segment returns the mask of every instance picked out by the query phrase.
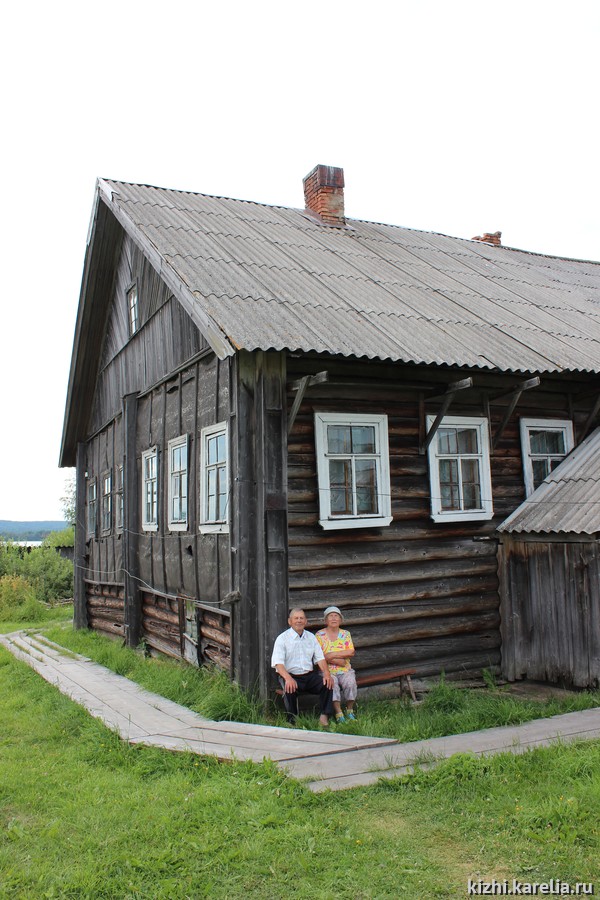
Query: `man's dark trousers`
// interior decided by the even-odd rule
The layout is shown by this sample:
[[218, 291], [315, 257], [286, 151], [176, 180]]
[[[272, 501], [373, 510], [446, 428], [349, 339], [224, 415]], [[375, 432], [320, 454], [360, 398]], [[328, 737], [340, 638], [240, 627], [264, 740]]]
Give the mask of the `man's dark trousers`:
[[288, 722], [294, 722], [298, 714], [298, 694], [307, 693], [319, 695], [320, 714], [330, 716], [333, 712], [332, 697], [333, 691], [324, 684], [321, 671], [314, 671], [304, 674], [291, 674], [297, 684], [297, 691], [293, 693], [285, 693], [285, 680], [280, 677], [280, 682], [283, 689], [283, 696]]

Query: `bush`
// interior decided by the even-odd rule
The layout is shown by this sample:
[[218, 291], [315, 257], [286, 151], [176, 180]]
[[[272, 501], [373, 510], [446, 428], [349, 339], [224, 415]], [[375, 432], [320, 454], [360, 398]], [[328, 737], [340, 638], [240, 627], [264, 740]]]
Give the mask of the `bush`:
[[0, 621], [38, 621], [44, 616], [44, 607], [36, 598], [34, 587], [21, 575], [11, 575], [5, 574], [0, 577]]
[[26, 577], [34, 587], [37, 599], [46, 602], [73, 597], [73, 562], [62, 557], [52, 546], [44, 545], [31, 551], [24, 559], [24, 566], [23, 571]]
[[73, 597], [73, 562], [62, 557], [50, 543], [30, 549], [9, 542], [0, 544], [0, 576], [22, 576], [33, 590], [36, 600], [50, 603], [54, 600]]

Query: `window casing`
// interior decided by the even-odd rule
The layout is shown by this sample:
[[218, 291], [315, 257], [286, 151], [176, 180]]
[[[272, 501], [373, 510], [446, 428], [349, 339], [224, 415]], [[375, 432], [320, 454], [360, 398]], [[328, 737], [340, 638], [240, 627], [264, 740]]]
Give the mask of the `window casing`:
[[574, 444], [573, 423], [569, 420], [530, 418], [522, 418], [520, 422], [522, 457], [526, 496], [530, 495], [534, 491], [573, 448]]
[[87, 480], [87, 532], [88, 536], [96, 536], [97, 518], [97, 482], [95, 478]]
[[201, 483], [200, 498], [201, 510], [199, 530], [203, 533], [228, 531], [229, 486], [228, 481], [228, 439], [226, 423], [219, 424], [202, 429], [201, 436]]
[[[467, 417], [445, 416], [428, 449], [431, 497], [431, 515], [434, 521], [465, 521], [490, 519], [493, 514], [492, 489], [490, 463], [488, 419], [481, 417]], [[435, 416], [427, 416], [428, 431], [432, 426]]]
[[169, 505], [168, 520], [168, 526], [170, 530], [186, 530], [188, 526], [188, 435], [183, 435], [168, 442], [168, 501]]
[[115, 526], [117, 532], [122, 532], [124, 527], [124, 469], [123, 465], [117, 465], [115, 475]]
[[102, 534], [109, 534], [112, 528], [112, 476], [110, 471], [101, 474], [101, 530]]
[[319, 524], [326, 530], [387, 526], [392, 522], [391, 508], [387, 416], [371, 414], [320, 413], [315, 413], [315, 440], [319, 494]]
[[158, 453], [157, 446], [149, 449], [142, 454], [142, 528], [146, 531], [154, 531], [158, 530]]
[[132, 335], [138, 330], [139, 324], [139, 310], [137, 284], [133, 284], [127, 292], [127, 299], [128, 315], [130, 335]]

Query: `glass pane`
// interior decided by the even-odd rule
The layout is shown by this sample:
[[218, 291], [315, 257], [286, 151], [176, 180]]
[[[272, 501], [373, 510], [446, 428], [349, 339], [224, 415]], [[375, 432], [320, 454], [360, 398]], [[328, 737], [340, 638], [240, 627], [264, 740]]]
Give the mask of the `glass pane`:
[[450, 453], [454, 454], [458, 452], [458, 448], [456, 436], [456, 429], [450, 428], [440, 428], [438, 431], [438, 452], [441, 454], [446, 454]]
[[216, 463], [218, 459], [218, 437], [209, 437], [207, 441], [207, 452], [208, 464], [212, 465]]
[[218, 470], [218, 517], [221, 522], [226, 520], [227, 501], [226, 466], [221, 466]]
[[458, 461], [450, 459], [443, 459], [439, 461], [441, 505], [443, 510], [460, 510], [460, 497], [458, 467]]
[[355, 460], [355, 467], [357, 510], [357, 514], [376, 514], [378, 510], [377, 481], [376, 460]]
[[213, 468], [207, 471], [207, 521], [216, 521], [217, 489], [217, 470]]
[[218, 435], [216, 440], [217, 442], [217, 462], [224, 462], [226, 459], [226, 443], [225, 434], [223, 433]]
[[461, 460], [463, 499], [463, 508], [467, 510], [482, 509], [481, 498], [481, 487], [480, 478], [479, 461], [473, 459]]
[[532, 454], [551, 454], [566, 455], [565, 436], [563, 430], [529, 430], [530, 442], [530, 449]]
[[478, 453], [477, 429], [473, 428], [459, 428], [456, 429], [457, 435], [458, 452], [461, 454], [474, 454]]
[[352, 502], [352, 483], [351, 464], [349, 460], [330, 460], [329, 466], [330, 478], [330, 510], [332, 515], [353, 515]]
[[541, 459], [537, 460], [532, 460], [532, 465], [534, 486], [534, 490], [541, 484], [550, 472], [550, 468], [549, 461], [545, 459]]
[[351, 453], [352, 449], [352, 444], [351, 427], [346, 425], [328, 425], [327, 429], [328, 441], [328, 452], [336, 454], [347, 453]]
[[375, 440], [375, 428], [372, 426], [352, 426], [352, 452], [355, 454], [372, 453], [376, 453]]

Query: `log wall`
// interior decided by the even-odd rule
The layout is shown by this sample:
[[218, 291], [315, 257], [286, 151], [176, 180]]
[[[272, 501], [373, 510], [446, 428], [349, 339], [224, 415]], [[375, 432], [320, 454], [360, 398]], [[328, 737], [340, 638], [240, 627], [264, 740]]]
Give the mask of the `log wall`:
[[[525, 499], [518, 419], [522, 416], [573, 417], [580, 426], [588, 410], [574, 408], [573, 398], [585, 385], [574, 379], [545, 377], [539, 389], [523, 394], [491, 458], [494, 516], [490, 522], [433, 523], [430, 514], [430, 491], [427, 456], [418, 451], [424, 435], [424, 415], [438, 413], [441, 401], [426, 398], [443, 395], [449, 383], [472, 374], [475, 387], [458, 395], [447, 415], [489, 415], [493, 435], [503, 421], [508, 401], [492, 399], [515, 388], [520, 376], [379, 364], [378, 362], [288, 358], [288, 384], [301, 376], [327, 370], [330, 383], [309, 389], [299, 412], [288, 443], [289, 525], [289, 605], [304, 607], [312, 627], [321, 623], [322, 610], [331, 603], [340, 606], [357, 647], [355, 667], [366, 675], [404, 666], [414, 667], [420, 676], [448, 673], [468, 673], [500, 665], [500, 605], [495, 527]], [[313, 420], [315, 411], [341, 412], [384, 413], [388, 418], [393, 523], [388, 527], [323, 532], [318, 523], [318, 502]], [[289, 392], [288, 411], [294, 399]]]
[[499, 549], [499, 568], [502, 587], [502, 674], [510, 681], [524, 678], [561, 684], [570, 687], [594, 688], [600, 683], [600, 547], [596, 540], [578, 540], [575, 535], [569, 540], [551, 540], [546, 536], [538, 535], [525, 538], [503, 536]]
[[101, 583], [85, 579], [85, 592], [87, 615], [89, 627], [111, 636], [124, 637], [124, 585]]

